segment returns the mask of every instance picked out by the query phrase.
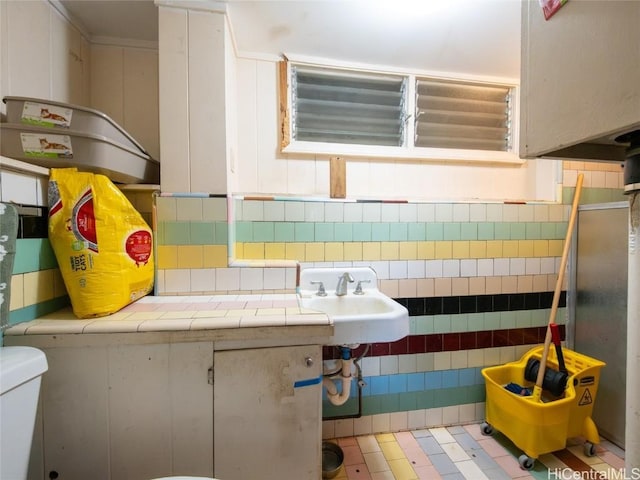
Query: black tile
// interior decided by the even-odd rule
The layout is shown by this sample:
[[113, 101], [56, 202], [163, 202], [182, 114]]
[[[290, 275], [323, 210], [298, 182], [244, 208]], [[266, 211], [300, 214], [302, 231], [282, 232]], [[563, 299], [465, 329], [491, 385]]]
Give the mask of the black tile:
[[438, 315], [443, 313], [443, 297], [426, 297], [425, 300], [425, 315]]
[[498, 294], [493, 296], [493, 311], [509, 311], [509, 294]]
[[493, 312], [493, 295], [479, 295], [476, 300], [477, 308], [477, 312]]
[[460, 313], [477, 313], [477, 308], [476, 303], [477, 305], [476, 295], [470, 296], [464, 296], [460, 297]]
[[540, 298], [539, 307], [543, 309], [551, 308], [554, 294], [554, 292], [541, 292], [540, 294]]
[[525, 296], [525, 309], [530, 310], [539, 308], [540, 294], [538, 293], [526, 293]]
[[442, 314], [460, 314], [460, 297], [456, 296], [451, 297], [443, 297], [443, 309]]
[[520, 310], [524, 310], [525, 308], [525, 298], [524, 294], [510, 294], [509, 297], [509, 311]]
[[414, 316], [425, 315], [425, 298], [409, 298], [407, 308], [410, 316]]
[[567, 305], [567, 293], [566, 291], [562, 291], [560, 294], [560, 297], [558, 307], [566, 307]]

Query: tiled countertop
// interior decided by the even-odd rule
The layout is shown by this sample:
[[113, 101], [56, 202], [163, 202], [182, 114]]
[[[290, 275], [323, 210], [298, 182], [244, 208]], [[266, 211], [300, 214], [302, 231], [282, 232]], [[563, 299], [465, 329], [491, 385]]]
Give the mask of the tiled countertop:
[[156, 333], [175, 334], [173, 338], [187, 341], [204, 340], [231, 341], [237, 348], [245, 338], [252, 346], [261, 339], [282, 338], [282, 344], [287, 344], [285, 336], [300, 340], [306, 336], [314, 338], [313, 342], [325, 340], [333, 334], [332, 322], [325, 314], [299, 308], [295, 294], [176, 296], [146, 296], [111, 315], [88, 319], [78, 319], [69, 307], [28, 322], [20, 323], [4, 331], [4, 344], [34, 344], [35, 336], [47, 336], [53, 338], [70, 336], [97, 337], [91, 334], [127, 334]]

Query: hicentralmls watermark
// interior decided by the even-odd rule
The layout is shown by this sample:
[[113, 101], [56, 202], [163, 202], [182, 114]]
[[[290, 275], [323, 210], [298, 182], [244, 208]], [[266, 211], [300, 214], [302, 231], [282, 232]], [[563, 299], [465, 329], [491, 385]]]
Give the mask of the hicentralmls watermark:
[[575, 471], [569, 468], [560, 468], [550, 469], [548, 472], [548, 479], [551, 480], [640, 480], [640, 467], [635, 467], [629, 470], [624, 468], [617, 469], [615, 468], [610, 468], [599, 471], [594, 470], [584, 471]]

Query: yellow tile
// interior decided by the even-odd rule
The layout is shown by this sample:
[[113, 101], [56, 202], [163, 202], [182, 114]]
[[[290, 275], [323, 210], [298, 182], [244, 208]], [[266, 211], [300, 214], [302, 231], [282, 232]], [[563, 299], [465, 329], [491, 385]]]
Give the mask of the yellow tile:
[[363, 258], [363, 246], [362, 242], [344, 242], [344, 261], [361, 261]]
[[236, 243], [233, 245], [234, 251], [234, 258], [236, 258], [240, 259], [244, 258], [244, 243]]
[[399, 260], [399, 242], [381, 242], [381, 260]]
[[563, 247], [564, 241], [562, 240], [549, 240], [549, 256], [562, 256]]
[[392, 472], [395, 478], [401, 480], [416, 480], [419, 478], [414, 470], [411, 466], [410, 462], [405, 458], [400, 459], [396, 459], [390, 460], [388, 462]]
[[54, 298], [62, 296], [67, 295], [67, 291], [64, 282], [64, 280], [60, 271], [58, 268], [53, 269], [53, 276]]
[[533, 257], [534, 255], [534, 240], [518, 240], [518, 256], [526, 258]]
[[222, 268], [228, 266], [228, 253], [227, 246], [223, 245], [203, 245], [203, 254], [204, 258], [203, 263], [204, 268]]
[[503, 254], [503, 242], [499, 240], [491, 240], [486, 242], [486, 258], [502, 258]]
[[487, 258], [487, 241], [469, 241], [469, 258]]
[[342, 242], [326, 242], [325, 245], [325, 261], [344, 261], [344, 246]]
[[380, 446], [384, 456], [387, 461], [399, 459], [406, 458], [404, 452], [396, 440], [392, 442], [381, 442]]
[[47, 270], [25, 273], [23, 278], [24, 286], [24, 305], [28, 306], [40, 303], [53, 298], [53, 273], [51, 269]]
[[417, 259], [417, 242], [411, 241], [407, 242], [399, 242], [399, 260], [413, 260]]
[[417, 247], [417, 259], [424, 260], [429, 260], [435, 258], [435, 241], [426, 241], [424, 242], [418, 242]]
[[376, 439], [379, 443], [388, 442], [397, 442], [397, 441], [395, 437], [392, 433], [383, 433], [379, 434], [374, 435]]
[[537, 257], [545, 257], [549, 256], [549, 241], [547, 240], [535, 240], [534, 243], [534, 256]]
[[285, 246], [285, 258], [288, 260], [294, 260], [303, 261], [305, 258], [305, 245], [302, 243], [286, 243]]
[[452, 241], [439, 241], [435, 243], [435, 256], [434, 254], [435, 259], [452, 259]]
[[11, 288], [10, 307], [10, 311], [16, 310], [24, 307], [24, 274], [17, 274], [11, 276]]
[[325, 243], [305, 243], [305, 256], [304, 261], [310, 262], [315, 261], [325, 261]]
[[453, 241], [452, 244], [452, 258], [457, 259], [462, 259], [469, 258], [470, 248], [469, 241]]
[[285, 259], [285, 243], [265, 243], [265, 259]]
[[509, 258], [514, 257], [519, 257], [519, 242], [516, 240], [508, 240], [503, 242], [503, 257]]
[[178, 263], [177, 268], [184, 269], [189, 269], [191, 268], [196, 269], [203, 268], [203, 245], [181, 245], [177, 247], [178, 253], [177, 251]]
[[241, 258], [248, 259], [265, 259], [265, 245], [262, 241], [257, 243], [245, 243], [244, 248], [244, 256]]
[[371, 261], [380, 260], [381, 258], [381, 246], [379, 242], [364, 242], [363, 245], [363, 260], [367, 260]]
[[156, 259], [158, 269], [173, 269], [177, 268], [177, 246], [161, 246], [163, 245], [157, 247], [157, 257]]

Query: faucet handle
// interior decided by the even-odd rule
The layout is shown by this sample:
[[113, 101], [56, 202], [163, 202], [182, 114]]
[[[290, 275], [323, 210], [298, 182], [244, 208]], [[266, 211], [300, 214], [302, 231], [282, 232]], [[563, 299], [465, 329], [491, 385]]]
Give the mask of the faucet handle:
[[319, 285], [319, 287], [317, 292], [317, 296], [323, 297], [328, 295], [327, 294], [324, 285], [322, 281], [311, 281], [309, 282], [313, 285]]
[[363, 295], [364, 293], [362, 289], [362, 283], [371, 283], [371, 280], [359, 280], [355, 289], [354, 292], [355, 295]]

